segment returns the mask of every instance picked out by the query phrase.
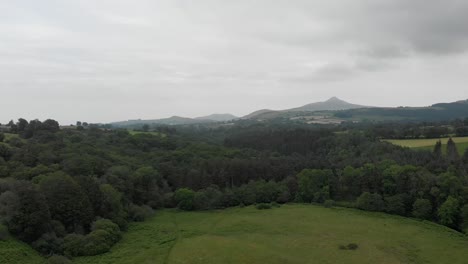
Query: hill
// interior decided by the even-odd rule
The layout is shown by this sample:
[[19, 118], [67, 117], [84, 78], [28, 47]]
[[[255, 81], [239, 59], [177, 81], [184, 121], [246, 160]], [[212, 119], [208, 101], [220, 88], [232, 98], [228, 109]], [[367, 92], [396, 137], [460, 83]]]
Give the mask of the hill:
[[459, 118], [464, 118], [468, 117], [468, 100], [459, 101], [450, 103], [440, 103], [425, 107], [408, 107], [386, 108], [367, 108], [346, 110], [335, 113], [335, 117], [359, 121], [365, 120], [374, 121], [430, 121], [451, 120]]
[[199, 120], [207, 120], [221, 122], [228, 121], [236, 119], [238, 119], [238, 117], [228, 113], [224, 114], [214, 114], [206, 116], [198, 117], [194, 119]]
[[[447, 228], [431, 223], [378, 213], [370, 213], [351, 209], [337, 208], [330, 209], [309, 205], [286, 205], [272, 210], [258, 210], [253, 207], [227, 209], [222, 211], [184, 212], [172, 210], [164, 210], [148, 221], [131, 225], [124, 237], [109, 253], [94, 257], [82, 257], [74, 259], [74, 263], [81, 264], [99, 263], [103, 264], [158, 263], [317, 263], [450, 263], [466, 263], [468, 240], [465, 236]], [[354, 243], [359, 247], [355, 250], [344, 250], [339, 247]]]
[[349, 103], [340, 99], [336, 97], [333, 97], [325, 101], [321, 102], [310, 103], [300, 107], [282, 110], [277, 110], [279, 111], [265, 109], [256, 111], [250, 114], [243, 117], [243, 119], [269, 119], [281, 117], [293, 117], [298, 115], [304, 112], [309, 112], [330, 111], [343, 110], [364, 108], [368, 107]]

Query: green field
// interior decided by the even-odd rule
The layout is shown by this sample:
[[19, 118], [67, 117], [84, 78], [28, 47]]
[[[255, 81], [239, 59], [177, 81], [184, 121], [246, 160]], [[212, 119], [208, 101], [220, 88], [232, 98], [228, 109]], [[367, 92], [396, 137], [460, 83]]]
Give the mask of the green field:
[[[160, 210], [155, 217], [144, 222], [131, 224], [121, 241], [112, 248], [110, 252], [100, 256], [75, 258], [72, 263], [83, 264], [98, 264], [169, 263], [173, 264], [192, 263], [321, 263], [438, 263], [467, 263], [468, 255], [468, 237], [449, 229], [432, 223], [379, 213], [373, 213], [343, 208], [327, 208], [311, 205], [286, 205], [270, 210], [258, 210], [253, 207], [239, 208], [205, 212], [183, 212], [175, 210]], [[0, 263], [43, 263], [42, 259], [27, 245], [14, 241], [0, 242]], [[340, 250], [339, 245], [347, 245], [354, 242], [359, 247], [355, 250]]]
[[[121, 242], [114, 246], [110, 253], [94, 257], [75, 258], [74, 263], [84, 264], [89, 263], [202, 263], [392, 263], [467, 263], [468, 255], [468, 238], [450, 229], [431, 223], [377, 213], [371, 213], [351, 209], [337, 208], [330, 209], [309, 205], [287, 205], [270, 210], [258, 210], [253, 207], [228, 209], [219, 211], [203, 212], [181, 212], [174, 210], [161, 211], [154, 218], [142, 223], [132, 224]], [[339, 249], [339, 245], [347, 245], [355, 242], [359, 247], [356, 251]]]
[[[384, 140], [386, 141], [396, 145], [418, 149], [423, 150], [433, 150], [433, 149], [435, 145], [438, 140], [441, 140], [443, 145], [443, 151], [445, 152], [446, 150], [447, 142], [449, 138], [442, 138], [440, 139], [414, 139], [392, 140]], [[468, 137], [456, 137], [452, 138], [456, 144], [458, 150], [460, 154], [463, 154], [468, 148]]]
[[5, 241], [0, 241], [0, 263], [3, 264], [45, 264], [48, 262], [43, 258], [34, 250], [28, 245], [24, 243], [18, 241], [11, 238], [7, 238], [9, 239]]
[[143, 131], [128, 130], [128, 132], [132, 135], [143, 134], [147, 134], [163, 137], [163, 138], [166, 137], [166, 134], [158, 132], [152, 131], [145, 132]]

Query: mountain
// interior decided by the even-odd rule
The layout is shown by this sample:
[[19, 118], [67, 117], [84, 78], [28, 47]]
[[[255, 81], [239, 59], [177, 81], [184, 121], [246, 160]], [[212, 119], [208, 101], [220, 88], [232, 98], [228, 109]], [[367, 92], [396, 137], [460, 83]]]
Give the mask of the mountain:
[[214, 114], [206, 116], [198, 117], [194, 119], [199, 120], [209, 120], [219, 122], [229, 121], [231, 120], [238, 119], [238, 117], [228, 113], [224, 114]]
[[425, 107], [407, 107], [385, 108], [372, 108], [352, 109], [343, 111], [339, 111], [333, 114], [335, 117], [349, 120], [360, 121], [366, 120], [371, 121], [437, 121], [444, 120], [463, 119], [468, 118], [468, 100], [463, 100], [450, 103], [440, 103]]
[[265, 109], [256, 111], [250, 114], [243, 117], [243, 119], [269, 119], [283, 116], [287, 113], [286, 115], [291, 115], [291, 112], [307, 112], [328, 111], [347, 110], [352, 109], [367, 108], [367, 106], [358, 105], [349, 103], [340, 99], [336, 97], [333, 97], [323, 102], [317, 102], [308, 104], [300, 107], [289, 109], [274, 111], [276, 110], [271, 110]]
[[346, 110], [350, 109], [367, 108], [367, 106], [358, 105], [346, 102], [336, 97], [333, 97], [323, 102], [318, 102], [309, 104], [296, 108], [285, 110], [283, 111], [307, 111], [311, 112], [318, 111], [327, 111]]
[[192, 118], [183, 117], [177, 116], [173, 116], [168, 118], [145, 120], [139, 119], [116, 122], [110, 123], [112, 125], [116, 127], [136, 127], [144, 125], [142, 124], [157, 125], [180, 125], [201, 124], [219, 122], [223, 122], [233, 120], [239, 118], [231, 114], [214, 114], [202, 117]]

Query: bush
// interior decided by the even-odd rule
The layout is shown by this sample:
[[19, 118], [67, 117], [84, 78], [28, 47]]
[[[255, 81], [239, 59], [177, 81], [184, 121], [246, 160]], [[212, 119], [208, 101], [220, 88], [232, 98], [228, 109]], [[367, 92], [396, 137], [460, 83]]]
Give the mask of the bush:
[[335, 204], [334, 200], [327, 199], [329, 200], [325, 200], [324, 205], [326, 208], [332, 208], [334, 205]]
[[75, 233], [67, 235], [64, 239], [64, 243], [63, 246], [65, 255], [74, 257], [75, 256], [79, 256], [83, 255], [84, 251], [83, 252], [83, 247], [85, 243], [85, 239], [84, 235], [74, 234]]
[[357, 200], [356, 204], [359, 209], [370, 211], [383, 211], [385, 207], [384, 202], [381, 195], [377, 194], [372, 194], [368, 192], [364, 192]]
[[426, 199], [417, 199], [414, 203], [413, 205], [413, 209], [412, 213], [414, 217], [427, 220], [431, 218], [432, 210], [432, 205], [430, 201]]
[[354, 250], [358, 249], [358, 245], [354, 243], [351, 243], [347, 245], [347, 249], [350, 250]]
[[104, 230], [95, 230], [86, 236], [84, 241], [83, 250], [83, 255], [90, 256], [92, 256], [102, 254], [108, 252], [113, 244], [112, 243], [112, 235], [108, 232]]
[[131, 204], [129, 208], [129, 215], [130, 219], [136, 222], [141, 222], [143, 221], [154, 214], [154, 212], [152, 208], [148, 206], [144, 205], [143, 206], [139, 206], [132, 204]]
[[195, 192], [190, 189], [186, 188], [181, 188], [176, 191], [174, 197], [178, 207], [180, 209], [189, 211], [194, 209], [194, 206]]
[[271, 205], [273, 207], [275, 207], [278, 208], [282, 206], [280, 204], [276, 202], [272, 202]]
[[256, 208], [260, 210], [270, 209], [272, 208], [271, 204], [264, 203], [260, 203], [256, 205]]
[[[93, 232], [95, 232], [101, 230], [105, 231], [109, 234], [106, 234], [106, 243], [110, 245], [112, 245], [119, 241], [121, 237], [121, 234], [119, 226], [111, 221], [107, 219], [99, 219], [93, 223], [91, 228]], [[104, 235], [102, 232], [99, 234]]]
[[57, 254], [62, 254], [63, 252], [63, 246], [64, 240], [61, 238], [57, 237], [55, 233], [51, 232], [53, 233], [46, 233], [42, 235], [39, 239], [32, 243], [32, 247], [39, 252], [44, 255]]
[[72, 264], [72, 261], [65, 257], [60, 255], [54, 255], [48, 259], [48, 263], [51, 264]]

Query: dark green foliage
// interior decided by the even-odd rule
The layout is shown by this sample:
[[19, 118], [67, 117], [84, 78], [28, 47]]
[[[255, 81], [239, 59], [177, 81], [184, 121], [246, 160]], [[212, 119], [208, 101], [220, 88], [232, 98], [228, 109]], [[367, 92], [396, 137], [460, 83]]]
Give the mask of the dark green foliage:
[[63, 246], [64, 250], [64, 254], [67, 256], [80, 256], [84, 254], [84, 250], [83, 248], [85, 241], [85, 236], [73, 233], [68, 235], [64, 238], [64, 242]]
[[32, 243], [32, 247], [39, 252], [44, 255], [49, 255], [53, 253], [63, 253], [63, 238], [58, 237], [55, 233], [51, 232], [43, 234], [38, 240], [37, 240]]
[[426, 199], [417, 199], [413, 204], [413, 208], [412, 215], [417, 218], [424, 219], [428, 220], [432, 218], [432, 205], [430, 201]]
[[298, 196], [301, 201], [306, 202], [323, 202], [330, 198], [329, 189], [329, 181], [333, 174], [331, 170], [314, 170], [306, 169], [297, 175], [298, 181]]
[[357, 250], [358, 249], [358, 245], [354, 243], [351, 243], [347, 245], [347, 249], [350, 250]]
[[256, 205], [256, 208], [259, 210], [272, 209], [272, 205], [267, 203], [260, 203]]
[[459, 160], [459, 154], [456, 145], [451, 137], [450, 137], [447, 143], [447, 156], [450, 161], [455, 161]]
[[6, 144], [2, 143], [0, 143], [0, 158], [4, 158], [2, 159], [7, 160], [12, 156], [12, 151], [10, 147]]
[[5, 138], [5, 134], [1, 132], [0, 133], [0, 142], [3, 142]]
[[335, 201], [333, 200], [327, 199], [329, 200], [327, 200], [324, 202], [324, 206], [327, 208], [331, 208], [335, 205]]
[[386, 208], [386, 212], [393, 214], [404, 215], [406, 215], [406, 206], [405, 201], [406, 203], [405, 195], [403, 194], [400, 194], [392, 196], [388, 197], [385, 197]]
[[174, 198], [177, 204], [177, 207], [180, 209], [189, 211], [194, 209], [195, 196], [195, 192], [187, 188], [181, 188], [176, 191], [175, 194]]
[[51, 222], [51, 217], [45, 196], [33, 185], [30, 183], [22, 182], [18, 182], [14, 184], [12, 191], [18, 196], [18, 206], [11, 216], [7, 223], [8, 227], [12, 234], [17, 235], [22, 240], [28, 242], [32, 242], [40, 238], [42, 234], [47, 233], [50, 229], [49, 223]]
[[374, 193], [365, 192], [357, 199], [356, 204], [356, 206], [360, 209], [370, 211], [384, 211], [385, 207], [385, 205], [381, 195]]
[[461, 208], [460, 213], [461, 211], [460, 215], [462, 222], [461, 226], [462, 230], [465, 234], [468, 234], [468, 204], [466, 204]]
[[132, 204], [131, 204], [128, 211], [129, 217], [132, 220], [137, 222], [141, 222], [150, 217], [154, 214], [154, 212], [152, 208], [146, 205], [140, 206]]
[[46, 196], [52, 218], [61, 222], [68, 231], [72, 232], [81, 228], [85, 228], [90, 225], [94, 217], [92, 208], [88, 198], [78, 184], [69, 176], [63, 173], [52, 173], [44, 176], [40, 181], [41, 190]]
[[451, 196], [449, 196], [445, 202], [440, 206], [437, 213], [439, 218], [440, 223], [447, 226], [456, 228], [455, 227], [457, 226], [457, 222], [459, 217], [460, 205], [459, 201], [455, 198]]
[[0, 241], [5, 240], [9, 237], [9, 234], [8, 229], [5, 225], [1, 224], [0, 225]]

